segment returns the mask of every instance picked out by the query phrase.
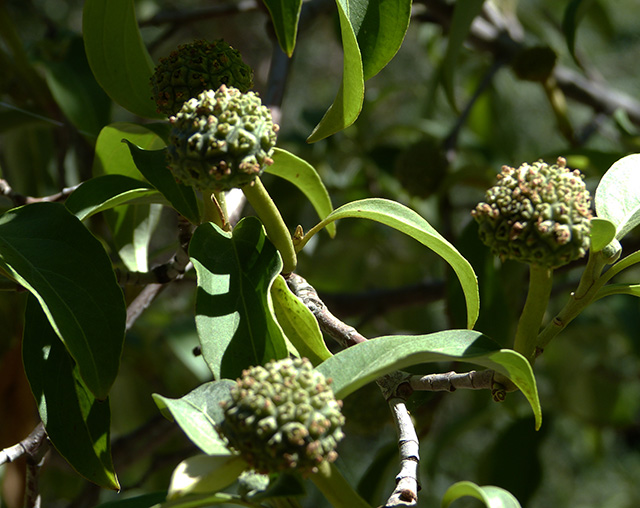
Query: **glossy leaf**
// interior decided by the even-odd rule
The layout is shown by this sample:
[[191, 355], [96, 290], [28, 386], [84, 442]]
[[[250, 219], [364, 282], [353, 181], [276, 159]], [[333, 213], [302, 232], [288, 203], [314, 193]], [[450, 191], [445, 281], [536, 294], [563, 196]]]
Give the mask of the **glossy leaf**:
[[110, 260], [99, 241], [60, 203], [35, 203], [11, 210], [0, 216], [0, 267], [35, 296], [43, 308], [53, 328], [77, 364], [81, 377], [96, 398], [105, 399], [117, 375], [124, 337], [126, 311], [122, 292], [116, 281]]
[[125, 140], [130, 149], [131, 155], [137, 168], [144, 176], [157, 190], [161, 192], [176, 210], [186, 218], [193, 223], [199, 223], [200, 219], [200, 212], [193, 188], [177, 182], [166, 164], [166, 154], [165, 150], [144, 150], [132, 143]]
[[411, 0], [347, 0], [349, 19], [357, 38], [363, 64], [364, 79], [367, 80], [374, 76], [384, 68], [395, 55], [403, 42], [409, 24], [411, 12]]
[[193, 494], [174, 500], [168, 501], [159, 505], [159, 508], [209, 508], [212, 506], [220, 504], [235, 505], [247, 504], [239, 495], [229, 494], [221, 492], [213, 494]]
[[65, 201], [65, 206], [82, 221], [95, 214], [122, 204], [135, 203], [165, 202], [160, 193], [148, 184], [132, 178], [116, 174], [110, 174], [84, 181]]
[[166, 492], [154, 492], [151, 493], [119, 500], [102, 503], [94, 508], [148, 508], [152, 507], [166, 499]]
[[472, 267], [466, 259], [419, 214], [399, 203], [383, 199], [373, 198], [348, 203], [337, 209], [307, 233], [299, 246], [300, 250], [311, 237], [321, 229], [335, 220], [346, 218], [365, 218], [379, 222], [398, 230], [412, 237], [435, 252], [451, 265], [457, 275], [462, 287], [467, 305], [467, 327], [472, 328], [478, 316], [479, 310], [479, 296], [477, 279]]
[[333, 379], [332, 387], [337, 398], [343, 398], [367, 383], [376, 379], [382, 375], [420, 363], [450, 361], [462, 361], [479, 365], [493, 370], [509, 378], [522, 392], [530, 403], [536, 418], [536, 429], [541, 426], [541, 411], [535, 379], [529, 362], [521, 355], [510, 349], [499, 349], [496, 343], [479, 332], [471, 330], [448, 330], [427, 335], [407, 336], [389, 336], [376, 338], [353, 346], [336, 354], [316, 368], [326, 376]]
[[640, 223], [640, 154], [631, 154], [617, 161], [603, 176], [596, 190], [595, 197], [595, 205], [597, 216], [610, 221], [616, 226], [616, 239], [619, 240]]
[[26, 373], [48, 436], [57, 450], [77, 472], [89, 480], [105, 488], [120, 489], [110, 455], [110, 412], [108, 400], [98, 401], [79, 376], [76, 366], [49, 323], [37, 300], [31, 296], [28, 300], [25, 316], [25, 326], [23, 340], [23, 359]]
[[454, 484], [446, 491], [441, 504], [441, 508], [447, 508], [456, 500], [465, 497], [473, 497], [483, 502], [489, 508], [521, 508], [520, 504], [516, 498], [506, 490], [493, 486], [479, 486], [472, 482], [464, 481]]
[[275, 32], [281, 49], [291, 58], [295, 47], [299, 18], [302, 5], [302, 0], [262, 0], [269, 11]]
[[147, 118], [164, 118], [164, 116], [156, 111], [156, 105], [152, 98], [150, 79], [154, 70], [154, 65], [142, 40], [136, 19], [133, 0], [86, 0], [84, 4], [83, 17], [83, 35], [88, 62], [97, 81], [112, 100], [136, 115]]
[[238, 455], [233, 453], [223, 446], [215, 455], [196, 455], [181, 462], [173, 472], [167, 497], [168, 500], [176, 499], [188, 494], [209, 493], [215, 493], [234, 483], [240, 474], [248, 468], [248, 464]]
[[447, 98], [452, 106], [457, 110], [454, 89], [454, 82], [455, 72], [458, 67], [458, 56], [463, 45], [470, 31], [473, 21], [481, 11], [485, 0], [467, 0], [462, 2], [456, 2], [454, 9], [446, 52], [441, 68], [441, 75], [442, 81]]
[[137, 170], [127, 145], [121, 141], [125, 139], [145, 150], [157, 150], [163, 148], [165, 144], [158, 134], [146, 126], [124, 122], [117, 122], [104, 127], [101, 131], [96, 142], [95, 155], [92, 171], [94, 177], [106, 174], [121, 174], [138, 180], [142, 179], [142, 174]]
[[189, 246], [189, 253], [197, 273], [196, 324], [202, 348], [202, 354], [216, 379], [240, 377], [243, 368], [263, 364], [269, 360], [285, 358], [288, 354], [283, 334], [273, 314], [269, 291], [273, 282], [282, 269], [282, 261], [274, 246], [266, 237], [262, 224], [255, 217], [246, 217], [234, 228], [233, 234], [225, 232], [212, 223], [204, 223], [196, 229]]
[[315, 128], [307, 140], [310, 143], [318, 141], [344, 129], [354, 123], [362, 108], [364, 97], [364, 79], [362, 59], [355, 34], [348, 15], [349, 9], [348, 0], [336, 0], [340, 22], [343, 51], [343, 77], [338, 93], [334, 101], [320, 122]]
[[236, 383], [230, 380], [222, 380], [204, 383], [183, 397], [178, 399], [167, 398], [157, 394], [153, 394], [153, 398], [159, 408], [165, 416], [172, 417], [193, 443], [207, 454], [214, 454], [219, 452], [221, 446], [225, 447], [224, 442], [219, 436], [216, 429], [216, 424], [222, 421], [224, 415], [219, 402], [229, 399], [231, 387]]
[[590, 231], [591, 241], [590, 250], [594, 252], [599, 252], [610, 243], [614, 240], [616, 233], [616, 226], [610, 221], [602, 218], [594, 217], [591, 221], [591, 233]]
[[[265, 172], [278, 176], [288, 181], [296, 186], [309, 200], [318, 214], [321, 220], [330, 214], [333, 210], [330, 197], [321, 179], [314, 167], [302, 159], [287, 151], [275, 147], [273, 156], [274, 164], [266, 167]], [[334, 237], [336, 232], [335, 224], [332, 223], [327, 226], [327, 230], [331, 237]]]
[[330, 352], [327, 348], [317, 321], [309, 309], [289, 290], [285, 281], [281, 275], [274, 280], [271, 291], [276, 318], [286, 336], [301, 356], [309, 359], [315, 367], [331, 356]]

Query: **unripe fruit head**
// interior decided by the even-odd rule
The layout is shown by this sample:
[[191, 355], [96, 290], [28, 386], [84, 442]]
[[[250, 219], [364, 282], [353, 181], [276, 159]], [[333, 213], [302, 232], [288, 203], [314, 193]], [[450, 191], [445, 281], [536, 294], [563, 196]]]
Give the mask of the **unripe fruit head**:
[[332, 462], [337, 458], [336, 445], [343, 437], [342, 426], [345, 420], [340, 411], [341, 402], [336, 400], [326, 378], [315, 369], [307, 359], [292, 359], [288, 358], [245, 370], [231, 393], [231, 400], [222, 404], [225, 418], [219, 427], [219, 432], [253, 469], [261, 473], [281, 472], [294, 469], [304, 475], [316, 472], [319, 465], [324, 461]]
[[239, 90], [222, 85], [217, 91], [209, 90], [186, 102], [176, 116], [170, 117], [171, 128], [167, 152], [168, 164], [175, 177], [184, 184], [193, 186], [203, 191], [223, 191], [249, 184], [269, 165], [273, 163], [271, 157], [276, 141], [278, 126], [274, 124], [270, 112], [254, 92], [243, 93]]
[[153, 97], [156, 102], [158, 112], [163, 113], [168, 116], [175, 115], [180, 109], [185, 101], [198, 96], [203, 91], [211, 89], [215, 90], [224, 84], [238, 89], [243, 92], [248, 91], [253, 85], [252, 79], [253, 73], [250, 67], [244, 63], [239, 52], [220, 39], [211, 43], [201, 40], [180, 46], [167, 57], [160, 60], [151, 79]]
[[525, 263], [551, 268], [556, 268], [584, 256], [589, 247], [591, 226], [590, 197], [579, 171], [567, 168], [564, 158], [559, 158], [557, 164], [550, 166], [541, 161], [529, 165], [525, 163], [518, 168], [503, 166], [496, 185], [487, 191], [485, 201], [477, 205], [471, 214], [479, 224], [480, 239], [502, 259], [514, 259]]

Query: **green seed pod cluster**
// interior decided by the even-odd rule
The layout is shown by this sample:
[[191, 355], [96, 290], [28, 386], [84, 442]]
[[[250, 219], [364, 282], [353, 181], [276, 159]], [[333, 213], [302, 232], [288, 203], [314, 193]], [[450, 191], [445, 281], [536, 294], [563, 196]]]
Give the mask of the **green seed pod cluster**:
[[158, 112], [171, 116], [178, 112], [185, 101], [198, 96], [201, 92], [211, 89], [215, 90], [224, 84], [238, 89], [245, 92], [253, 87], [253, 73], [250, 67], [244, 63], [239, 52], [220, 39], [210, 43], [202, 40], [180, 46], [167, 57], [161, 59], [151, 79], [153, 97], [156, 102]]
[[324, 461], [333, 462], [337, 457], [336, 446], [343, 437], [342, 427], [345, 419], [341, 413], [341, 401], [336, 400], [328, 380], [314, 368], [306, 358], [298, 359], [288, 358], [245, 370], [232, 389], [231, 400], [222, 403], [225, 417], [218, 430], [233, 449], [237, 450], [250, 466], [260, 473], [280, 472], [294, 469], [305, 475], [316, 472], [319, 465]]
[[503, 166], [496, 185], [490, 188], [486, 193], [485, 201], [478, 204], [471, 214], [479, 224], [479, 234], [483, 243], [502, 259], [513, 259], [529, 264], [552, 268], [556, 268], [584, 256], [589, 248], [591, 224], [590, 197], [580, 171], [567, 169], [565, 158], [558, 158], [557, 164], [548, 165], [540, 160], [530, 165], [525, 163], [518, 168]]
[[170, 117], [171, 128], [167, 150], [168, 164], [177, 180], [204, 191], [224, 191], [249, 184], [260, 175], [265, 167], [273, 163], [271, 156], [276, 142], [278, 126], [274, 124], [269, 109], [263, 105], [258, 95], [253, 92], [243, 93], [239, 90], [222, 85], [217, 91], [209, 90], [186, 102], [176, 116]]

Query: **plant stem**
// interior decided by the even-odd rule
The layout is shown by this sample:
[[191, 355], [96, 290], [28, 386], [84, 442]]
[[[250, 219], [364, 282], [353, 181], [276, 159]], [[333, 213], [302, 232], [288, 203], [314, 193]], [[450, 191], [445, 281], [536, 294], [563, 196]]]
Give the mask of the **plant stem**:
[[535, 265], [530, 265], [530, 273], [529, 288], [524, 308], [518, 323], [514, 345], [514, 350], [520, 353], [532, 363], [535, 361], [536, 343], [541, 324], [549, 301], [552, 285], [552, 269]]
[[219, 226], [223, 231], [230, 231], [229, 223], [227, 217], [224, 193], [218, 192], [207, 191], [203, 193], [203, 222], [211, 222]]
[[291, 235], [278, 209], [266, 190], [260, 179], [256, 178], [253, 183], [242, 188], [242, 190], [248, 200], [263, 223], [268, 237], [281, 254], [283, 262], [283, 273], [285, 274], [293, 272], [297, 264], [297, 259], [292, 240]]
[[334, 508], [371, 508], [369, 504], [355, 491], [333, 464], [324, 461], [320, 464], [318, 473], [312, 474], [310, 478]]

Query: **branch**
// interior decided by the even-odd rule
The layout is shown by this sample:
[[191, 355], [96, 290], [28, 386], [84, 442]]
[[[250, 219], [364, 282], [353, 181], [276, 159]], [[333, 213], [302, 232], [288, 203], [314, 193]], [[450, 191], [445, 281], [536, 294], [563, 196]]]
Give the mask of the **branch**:
[[416, 431], [405, 403], [405, 399], [401, 397], [392, 397], [388, 402], [396, 425], [400, 458], [400, 471], [396, 476], [396, 487], [384, 506], [387, 508], [403, 506], [417, 506], [417, 493], [421, 487], [418, 480], [419, 456], [419, 443]]
[[15, 461], [25, 455], [34, 455], [46, 439], [46, 432], [43, 424], [41, 421], [28, 436], [17, 444], [7, 448], [0, 450], [0, 466], [6, 463]]
[[493, 389], [494, 385], [494, 371], [490, 370], [472, 371], [465, 373], [457, 373], [452, 371], [447, 373], [437, 374], [431, 374], [422, 376], [416, 375], [412, 375], [408, 380], [411, 389], [415, 391], [443, 391], [452, 392], [458, 389], [470, 389], [474, 390], [489, 389]]
[[354, 328], [344, 323], [332, 314], [327, 308], [319, 297], [315, 289], [302, 277], [294, 273], [290, 273], [286, 278], [287, 285], [294, 294], [300, 299], [316, 318], [322, 330], [330, 336], [344, 348], [366, 341], [367, 339], [363, 336]]
[[14, 206], [19, 206], [41, 202], [60, 202], [67, 198], [79, 185], [66, 188], [59, 192], [50, 196], [40, 197], [37, 198], [23, 195], [15, 191], [6, 180], [0, 178], [0, 196], [3, 196], [7, 198], [12, 202]]

